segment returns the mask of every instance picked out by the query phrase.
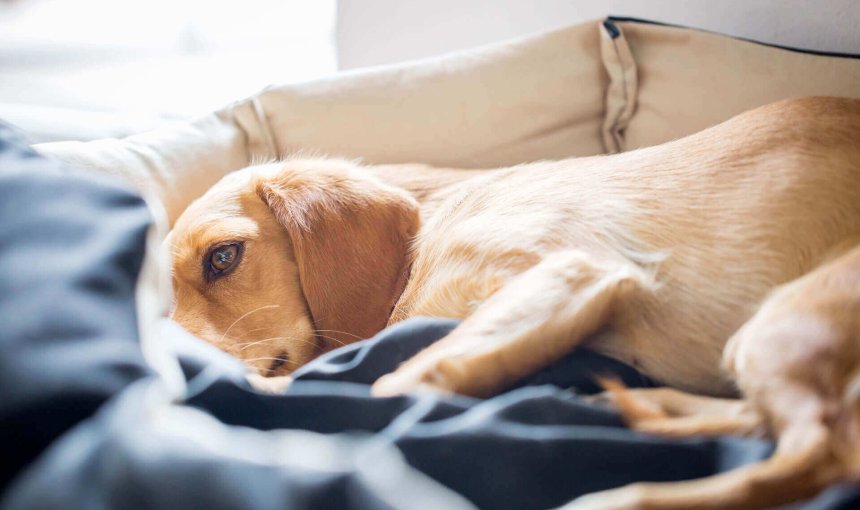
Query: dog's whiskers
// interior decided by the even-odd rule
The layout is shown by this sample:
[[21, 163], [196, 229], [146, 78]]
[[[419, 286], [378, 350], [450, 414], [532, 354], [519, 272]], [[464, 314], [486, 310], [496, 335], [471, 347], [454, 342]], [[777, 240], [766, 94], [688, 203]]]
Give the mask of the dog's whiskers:
[[304, 341], [307, 341], [298, 337], [292, 336], [276, 336], [253, 341], [236, 344], [238, 346], [242, 346], [239, 350], [240, 352], [252, 346], [272, 342], [276, 340]]
[[300, 337], [292, 336], [277, 336], [254, 341], [252, 341], [236, 344], [236, 346], [239, 346], [239, 353], [249, 347], [256, 345], [274, 342], [274, 341], [283, 339], [284, 340], [288, 340], [292, 342], [298, 342], [308, 344], [316, 347], [317, 345], [314, 341], [305, 339]]
[[[317, 329], [316, 332], [322, 332], [339, 333], [347, 335], [352, 337], [356, 339], [357, 340], [363, 340], [365, 339], [357, 335], [344, 331], [340, 330], [328, 329]], [[346, 344], [341, 343], [344, 345]], [[331, 337], [326, 337], [329, 338]]]
[[243, 351], [248, 348], [253, 346], [271, 342], [276, 340], [285, 339], [291, 339], [290, 337], [282, 336], [278, 336], [276, 337], [265, 338], [260, 340], [247, 342], [236, 344], [236, 346], [240, 346], [239, 352]]
[[317, 335], [317, 337], [327, 340], [328, 340], [334, 343], [339, 347], [341, 347], [347, 345], [347, 344], [335, 338], [329, 336], [323, 335]]
[[266, 305], [259, 307], [244, 314], [234, 321], [224, 332], [219, 340], [218, 344], [220, 344], [227, 336], [230, 330], [240, 321], [254, 313], [261, 310], [266, 309], [277, 308], [281, 305], [273, 304], [271, 305]]

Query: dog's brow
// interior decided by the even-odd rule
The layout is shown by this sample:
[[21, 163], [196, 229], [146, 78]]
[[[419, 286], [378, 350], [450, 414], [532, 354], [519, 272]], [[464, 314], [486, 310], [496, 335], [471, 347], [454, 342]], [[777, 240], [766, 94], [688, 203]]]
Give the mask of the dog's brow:
[[214, 245], [220, 243], [231, 241], [246, 241], [256, 239], [259, 235], [259, 228], [256, 223], [245, 218], [227, 218], [216, 220], [210, 220], [196, 230], [197, 234], [190, 236], [196, 251], [204, 252]]

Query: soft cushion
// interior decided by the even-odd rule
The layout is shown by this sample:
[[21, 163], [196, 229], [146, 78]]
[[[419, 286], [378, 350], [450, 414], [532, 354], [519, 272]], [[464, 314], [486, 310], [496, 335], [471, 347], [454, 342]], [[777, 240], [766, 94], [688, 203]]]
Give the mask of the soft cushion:
[[621, 18], [598, 20], [430, 59], [350, 72], [317, 81], [273, 86], [198, 120], [123, 139], [43, 144], [37, 150], [78, 165], [121, 176], [150, 197], [162, 201], [172, 222], [190, 202], [227, 173], [257, 161], [305, 151], [380, 163], [422, 162], [446, 167], [487, 168], [537, 160], [610, 153], [660, 143], [692, 133], [728, 119], [744, 110], [786, 98], [807, 95], [840, 95], [860, 98], [860, 59], [793, 51], [692, 29]]
[[805, 96], [839, 96], [860, 98], [860, 55], [838, 55], [777, 47], [688, 28], [670, 26], [633, 19], [618, 18], [611, 21], [620, 29], [630, 48], [638, 70], [638, 86], [635, 96], [636, 112], [625, 126], [623, 150], [655, 145], [696, 132], [750, 109], [779, 100]]

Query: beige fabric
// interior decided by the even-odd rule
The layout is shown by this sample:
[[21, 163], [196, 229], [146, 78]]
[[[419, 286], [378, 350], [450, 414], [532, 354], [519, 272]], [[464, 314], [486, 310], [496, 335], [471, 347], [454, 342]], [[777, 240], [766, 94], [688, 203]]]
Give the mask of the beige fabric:
[[860, 97], [860, 60], [809, 55], [687, 29], [631, 22], [596, 21], [433, 59], [348, 73], [318, 81], [272, 87], [194, 122], [118, 140], [40, 145], [37, 150], [70, 162], [120, 176], [163, 202], [171, 224], [190, 202], [221, 177], [256, 160], [279, 157], [301, 150], [345, 157], [359, 157], [371, 163], [423, 162], [455, 167], [491, 167], [528, 161], [613, 152], [664, 142], [716, 124], [744, 110], [783, 98], [805, 95], [838, 95]]
[[416, 63], [352, 73], [313, 83], [267, 89], [260, 97], [277, 140], [280, 154], [303, 150], [360, 158], [373, 163], [422, 162], [445, 166], [490, 167], [537, 159], [596, 154], [604, 151], [600, 133], [606, 77], [600, 62], [595, 22], [532, 37]]
[[277, 158], [300, 150], [346, 157], [359, 157], [371, 163], [420, 162], [463, 167], [491, 167], [538, 159], [598, 154], [604, 151], [600, 130], [603, 119], [603, 93], [607, 80], [600, 61], [597, 23], [590, 23], [434, 59], [349, 73], [318, 81], [274, 87], [195, 122], [124, 139], [77, 143], [55, 143], [36, 146], [39, 151], [76, 164], [118, 175], [163, 200], [171, 224], [187, 205], [220, 177], [255, 160]]
[[601, 26], [600, 34], [602, 59], [610, 80], [606, 91], [605, 108], [605, 116], [602, 128], [603, 141], [606, 152], [613, 153], [623, 151], [624, 133], [636, 109], [638, 86], [638, 75], [636, 63], [621, 29], [613, 23], [607, 22]]
[[171, 225], [188, 204], [227, 172], [246, 166], [252, 130], [247, 130], [230, 108], [221, 112], [207, 116], [189, 124], [181, 124], [119, 140], [107, 139], [88, 142], [62, 142], [36, 145], [38, 151], [81, 167], [93, 169], [118, 176], [142, 191], [149, 201], [160, 200], [166, 211]]
[[624, 150], [657, 144], [687, 135], [723, 121], [745, 110], [786, 98], [814, 95], [860, 97], [860, 59], [821, 56], [777, 48], [694, 30], [631, 22], [617, 23], [623, 31], [638, 67], [639, 83], [636, 111], [625, 132]]

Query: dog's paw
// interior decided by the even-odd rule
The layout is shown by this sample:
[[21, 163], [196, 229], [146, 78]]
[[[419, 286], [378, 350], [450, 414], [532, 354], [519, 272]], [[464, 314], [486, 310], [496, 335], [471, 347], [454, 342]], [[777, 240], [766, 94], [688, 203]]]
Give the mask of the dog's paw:
[[387, 397], [412, 393], [429, 392], [447, 394], [460, 392], [455, 364], [446, 359], [427, 361], [420, 361], [416, 359], [411, 361], [394, 371], [379, 378], [373, 385], [371, 389], [371, 395], [379, 397]]

